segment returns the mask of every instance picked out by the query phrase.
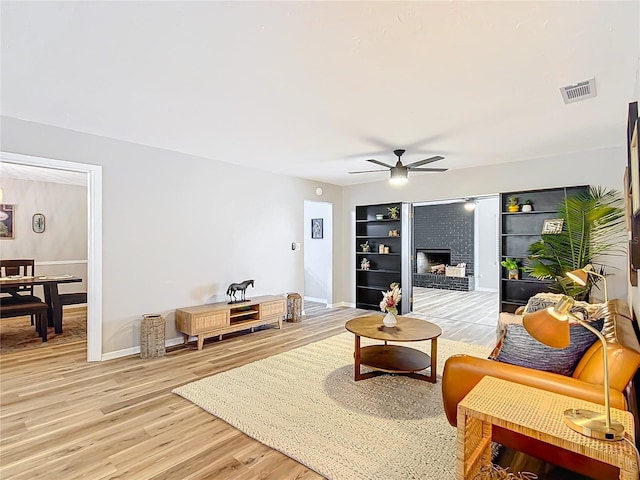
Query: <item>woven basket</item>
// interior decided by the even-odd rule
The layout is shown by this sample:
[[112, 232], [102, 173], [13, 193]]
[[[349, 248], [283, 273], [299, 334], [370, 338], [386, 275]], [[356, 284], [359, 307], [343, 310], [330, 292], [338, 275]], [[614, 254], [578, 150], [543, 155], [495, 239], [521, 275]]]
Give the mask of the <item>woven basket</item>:
[[165, 320], [161, 315], [154, 314], [150, 315], [144, 315], [141, 325], [140, 333], [141, 337], [140, 346], [140, 358], [156, 358], [164, 356], [166, 352], [165, 345]]
[[287, 321], [296, 323], [301, 321], [302, 311], [302, 298], [300, 294], [294, 293], [289, 293], [287, 296]]

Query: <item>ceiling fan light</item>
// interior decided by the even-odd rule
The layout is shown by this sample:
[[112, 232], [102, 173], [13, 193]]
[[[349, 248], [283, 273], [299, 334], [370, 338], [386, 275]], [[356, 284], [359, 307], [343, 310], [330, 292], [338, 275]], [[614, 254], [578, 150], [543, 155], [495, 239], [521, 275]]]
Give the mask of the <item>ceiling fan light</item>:
[[406, 183], [408, 182], [408, 178], [396, 177], [398, 178], [392, 178], [390, 179], [390, 183], [397, 185], [401, 185]]
[[476, 201], [471, 199], [467, 199], [465, 202], [464, 207], [466, 211], [473, 211], [477, 207], [477, 203]]
[[408, 171], [406, 167], [394, 167], [390, 169], [390, 182], [394, 184], [405, 184], [408, 180]]

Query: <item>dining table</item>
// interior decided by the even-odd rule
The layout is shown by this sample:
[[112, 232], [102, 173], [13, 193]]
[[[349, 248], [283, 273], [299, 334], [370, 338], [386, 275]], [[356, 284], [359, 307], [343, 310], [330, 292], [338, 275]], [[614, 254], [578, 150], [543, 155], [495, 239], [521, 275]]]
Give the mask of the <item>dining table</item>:
[[0, 277], [0, 293], [8, 293], [13, 296], [20, 296], [19, 287], [42, 286], [44, 291], [45, 302], [48, 306], [47, 316], [48, 320], [48, 327], [54, 327], [55, 334], [59, 334], [63, 332], [62, 320], [63, 318], [63, 306], [58, 287], [59, 284], [76, 283], [82, 282], [82, 278], [68, 274], [60, 274], [56, 275], [34, 276], [10, 276]]

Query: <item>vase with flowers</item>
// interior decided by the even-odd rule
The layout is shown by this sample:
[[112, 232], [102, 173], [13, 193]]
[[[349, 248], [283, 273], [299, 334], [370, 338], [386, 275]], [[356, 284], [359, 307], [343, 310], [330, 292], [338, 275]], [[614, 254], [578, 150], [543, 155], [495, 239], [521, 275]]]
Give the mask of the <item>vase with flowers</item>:
[[388, 313], [383, 319], [384, 326], [389, 327], [395, 326], [397, 322], [398, 306], [401, 299], [401, 291], [399, 283], [395, 282], [390, 285], [390, 290], [386, 292], [383, 292], [383, 298], [380, 304], [381, 311]]

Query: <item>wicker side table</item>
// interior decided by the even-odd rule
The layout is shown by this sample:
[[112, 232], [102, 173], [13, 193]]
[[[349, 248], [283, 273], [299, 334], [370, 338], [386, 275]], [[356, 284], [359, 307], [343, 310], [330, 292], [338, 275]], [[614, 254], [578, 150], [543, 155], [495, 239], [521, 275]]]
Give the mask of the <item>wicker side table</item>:
[[144, 315], [141, 325], [140, 332], [141, 339], [140, 344], [140, 358], [156, 358], [164, 356], [166, 352], [165, 347], [165, 319], [160, 315], [155, 314], [151, 315]]
[[289, 293], [287, 296], [287, 321], [296, 323], [301, 321], [302, 311], [302, 298], [300, 294], [296, 293]]
[[[458, 405], [457, 418], [457, 447], [456, 480], [473, 479], [485, 465], [491, 464], [492, 425], [497, 425], [501, 427], [601, 462], [618, 467], [620, 471], [619, 478], [625, 480], [638, 480], [638, 464], [633, 447], [624, 441], [612, 442], [590, 438], [573, 431], [563, 422], [562, 415], [565, 409], [578, 408], [602, 411], [604, 407], [590, 402], [526, 386], [492, 377], [486, 375]], [[633, 417], [630, 412], [611, 408], [611, 416], [623, 424], [630, 441], [634, 443], [634, 432]]]

